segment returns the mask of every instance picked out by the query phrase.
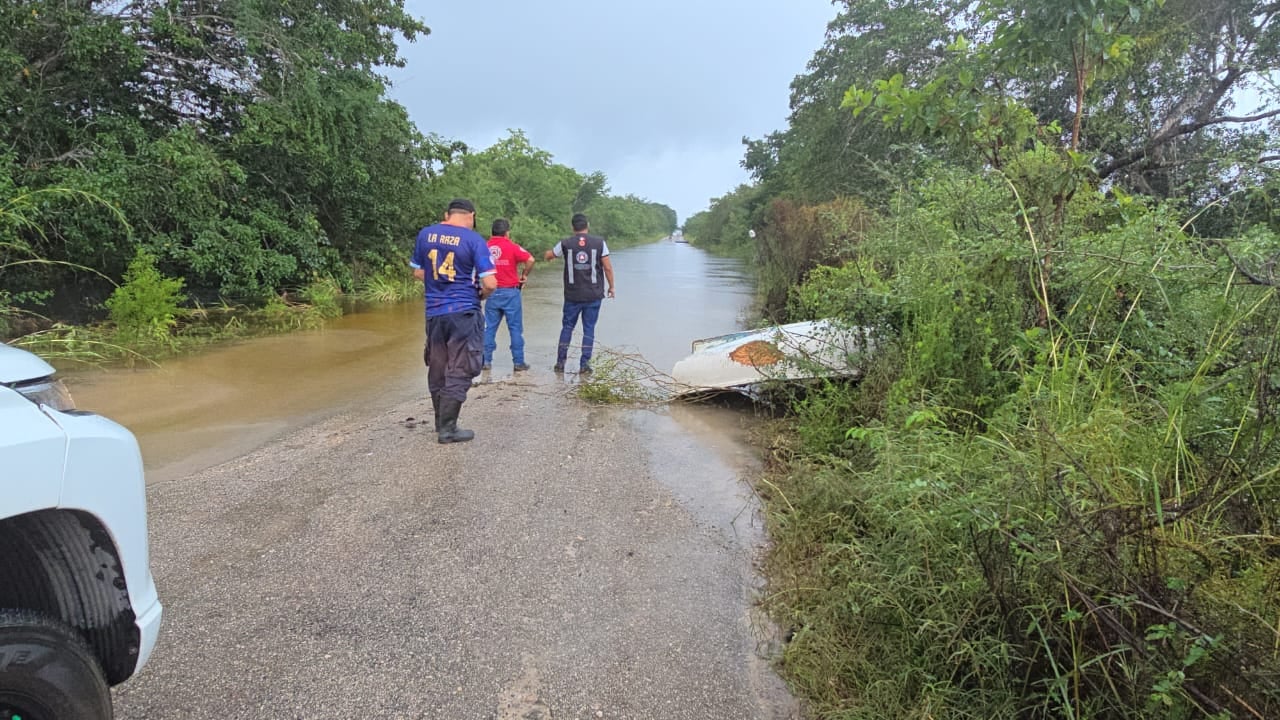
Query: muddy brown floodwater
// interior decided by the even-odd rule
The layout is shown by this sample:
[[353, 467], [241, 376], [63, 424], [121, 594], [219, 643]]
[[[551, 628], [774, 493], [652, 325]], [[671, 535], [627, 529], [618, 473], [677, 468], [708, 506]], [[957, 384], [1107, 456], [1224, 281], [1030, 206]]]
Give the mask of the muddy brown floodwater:
[[[243, 455], [295, 429], [340, 413], [382, 408], [408, 397], [425, 397], [427, 380], [420, 359], [424, 333], [420, 300], [344, 316], [322, 329], [247, 340], [165, 362], [162, 367], [75, 372], [66, 378], [79, 407], [109, 416], [128, 427], [139, 437], [150, 482], [174, 480]], [[639, 354], [664, 373], [689, 352], [691, 341], [740, 329], [751, 298], [752, 279], [741, 261], [717, 258], [686, 244], [663, 242], [614, 252], [618, 297], [605, 301], [597, 333], [597, 344]], [[545, 370], [552, 365], [559, 329], [562, 288], [559, 262], [539, 262], [524, 293], [526, 361]], [[671, 414], [683, 427], [731, 453], [740, 451], [733, 441], [742, 426], [736, 414], [711, 408], [678, 407]], [[510, 374], [511, 360], [504, 326], [494, 360], [494, 380]]]

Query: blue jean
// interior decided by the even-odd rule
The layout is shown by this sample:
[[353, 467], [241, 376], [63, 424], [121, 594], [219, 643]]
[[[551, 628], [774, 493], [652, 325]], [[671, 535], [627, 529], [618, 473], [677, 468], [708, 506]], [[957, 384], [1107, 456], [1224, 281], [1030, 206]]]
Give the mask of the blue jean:
[[517, 288], [497, 288], [487, 300], [485, 306], [485, 327], [483, 361], [485, 365], [490, 365], [497, 346], [496, 338], [499, 322], [505, 317], [511, 341], [510, 347], [514, 365], [524, 365], [524, 345], [522, 319], [522, 306], [521, 291]]
[[602, 302], [598, 300], [587, 302], [574, 302], [566, 300], [563, 306], [562, 329], [559, 342], [556, 365], [561, 367], [565, 365], [573, 333], [580, 315], [583, 328], [583, 339], [580, 368], [588, 368], [593, 350], [595, 330]]

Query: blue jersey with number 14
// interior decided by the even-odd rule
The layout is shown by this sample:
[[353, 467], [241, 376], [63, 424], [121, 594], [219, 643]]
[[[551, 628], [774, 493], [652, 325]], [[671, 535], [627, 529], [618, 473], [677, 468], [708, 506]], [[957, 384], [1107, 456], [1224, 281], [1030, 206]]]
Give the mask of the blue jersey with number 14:
[[438, 224], [422, 229], [418, 235], [410, 266], [424, 271], [424, 290], [426, 317], [432, 317], [452, 313], [479, 309], [478, 279], [495, 273], [485, 239], [473, 230], [446, 224]]

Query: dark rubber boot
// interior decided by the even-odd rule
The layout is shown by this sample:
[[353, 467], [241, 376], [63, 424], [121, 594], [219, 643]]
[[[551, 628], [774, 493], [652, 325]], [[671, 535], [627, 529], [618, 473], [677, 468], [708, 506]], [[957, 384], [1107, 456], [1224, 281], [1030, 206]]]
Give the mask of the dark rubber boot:
[[456, 426], [462, 403], [453, 398], [441, 397], [439, 409], [440, 428], [438, 432], [438, 443], [443, 444], [471, 441], [474, 437], [474, 431], [460, 429]]

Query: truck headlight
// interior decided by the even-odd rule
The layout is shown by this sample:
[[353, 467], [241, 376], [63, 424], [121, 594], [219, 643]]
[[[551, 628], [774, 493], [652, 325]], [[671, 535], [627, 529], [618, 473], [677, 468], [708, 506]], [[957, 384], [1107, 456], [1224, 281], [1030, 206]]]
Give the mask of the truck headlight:
[[63, 381], [50, 377], [20, 382], [10, 385], [13, 389], [38, 405], [44, 405], [59, 411], [70, 411], [75, 409], [75, 404]]

